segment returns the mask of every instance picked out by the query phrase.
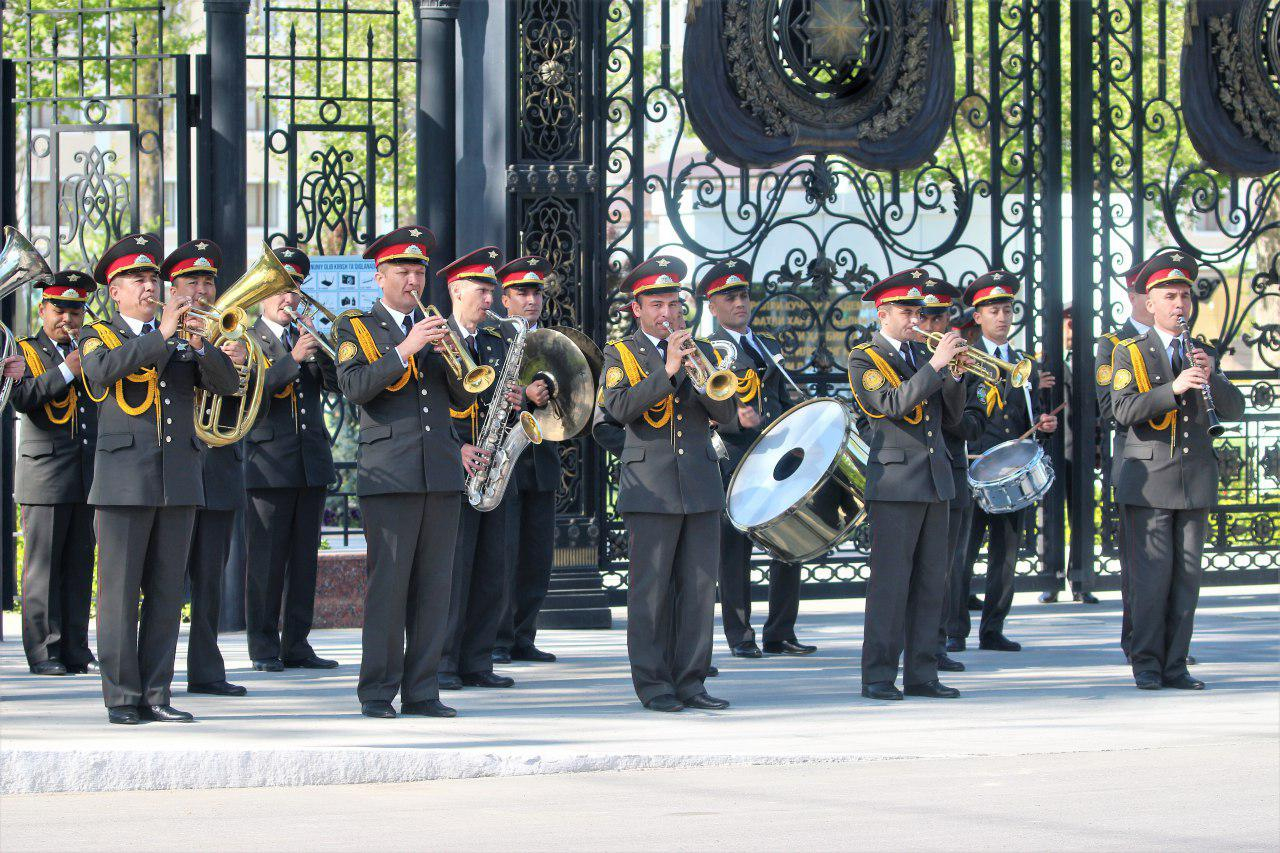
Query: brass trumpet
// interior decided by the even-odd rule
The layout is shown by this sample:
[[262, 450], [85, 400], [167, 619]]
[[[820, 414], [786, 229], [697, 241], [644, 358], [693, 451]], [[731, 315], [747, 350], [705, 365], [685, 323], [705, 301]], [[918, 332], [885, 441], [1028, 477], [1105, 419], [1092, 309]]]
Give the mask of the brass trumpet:
[[[1011, 386], [1015, 388], [1022, 388], [1029, 380], [1034, 367], [1031, 359], [1024, 357], [1015, 364], [995, 357], [974, 346], [967, 346], [961, 354], [969, 359], [967, 364], [961, 362], [959, 356], [948, 365], [955, 376], [968, 373], [992, 384], [999, 383], [1002, 372], [1008, 373]], [[916, 327], [915, 331], [925, 339], [929, 350], [933, 353], [944, 335], [936, 332], [927, 332]]]
[[[201, 320], [205, 323], [206, 329], [202, 337], [211, 338], [215, 336], [216, 332], [210, 332], [210, 329], [221, 330], [222, 317], [216, 312], [212, 310], [205, 310], [193, 306], [187, 310], [187, 315]], [[243, 333], [243, 327], [238, 328], [232, 328], [230, 334], [224, 333], [223, 337], [232, 340], [238, 339]], [[163, 310], [171, 306], [166, 303], [153, 297], [148, 297], [148, 301], [154, 304]], [[190, 334], [190, 330], [185, 325], [178, 330], [179, 336], [186, 337]], [[202, 304], [209, 305], [201, 299]]]
[[[476, 365], [455, 333], [446, 326], [446, 335], [442, 342], [444, 350], [443, 356], [448, 366], [469, 393], [478, 394], [490, 387], [495, 380], [495, 370], [487, 365]], [[427, 306], [415, 293], [414, 297], [424, 317], [443, 317], [434, 306]]]
[[[684, 354], [683, 361], [686, 372], [698, 393], [704, 393], [713, 400], [720, 401], [727, 400], [737, 392], [737, 378], [730, 370], [714, 368], [707, 357], [696, 344]], [[662, 325], [667, 329], [669, 336], [674, 330], [668, 321], [662, 321]]]
[[288, 306], [282, 305], [281, 310], [295, 323], [300, 325], [315, 338], [320, 349], [326, 353], [330, 359], [336, 360], [336, 351], [328, 337], [317, 331], [311, 321], [312, 313], [300, 314]]

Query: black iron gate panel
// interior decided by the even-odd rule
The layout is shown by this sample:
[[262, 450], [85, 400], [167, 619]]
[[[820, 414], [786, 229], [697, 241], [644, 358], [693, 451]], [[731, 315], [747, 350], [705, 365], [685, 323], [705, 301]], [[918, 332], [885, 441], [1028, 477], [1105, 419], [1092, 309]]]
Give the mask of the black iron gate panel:
[[[412, 134], [416, 60], [412, 4], [403, 0], [367, 0], [337, 4], [314, 0], [266, 0], [249, 19], [248, 120], [250, 165], [248, 191], [249, 223], [272, 248], [291, 244], [313, 255], [359, 254], [377, 235], [413, 218], [417, 186]], [[324, 536], [347, 544], [363, 527], [354, 496], [354, 407], [338, 395], [327, 395], [326, 411], [339, 481], [331, 490], [324, 518]]]
[[[1219, 348], [1227, 374], [1244, 389], [1249, 404], [1245, 422], [1232, 426], [1218, 442], [1221, 503], [1212, 516], [1205, 563], [1205, 583], [1248, 583], [1275, 579], [1280, 562], [1280, 380], [1280, 114], [1280, 3], [1254, 0], [1238, 3], [1109, 2], [1090, 3], [1087, 35], [1094, 51], [1088, 98], [1073, 101], [1072, 126], [1092, 127], [1092, 239], [1075, 247], [1076, 258], [1090, 258], [1092, 287], [1076, 298], [1089, 307], [1095, 336], [1123, 322], [1130, 310], [1118, 278], [1133, 262], [1160, 247], [1175, 246], [1200, 260], [1193, 334]], [[1110, 489], [1110, 444], [1103, 441], [1097, 515], [1100, 553], [1094, 568], [1105, 586], [1117, 583], [1117, 513]], [[1252, 167], [1269, 159], [1271, 165], [1248, 178]]]

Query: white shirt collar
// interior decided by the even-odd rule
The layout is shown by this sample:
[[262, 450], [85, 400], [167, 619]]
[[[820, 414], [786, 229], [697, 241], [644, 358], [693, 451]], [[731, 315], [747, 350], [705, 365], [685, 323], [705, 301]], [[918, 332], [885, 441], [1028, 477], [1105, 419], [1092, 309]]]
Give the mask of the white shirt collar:
[[1169, 349], [1173, 340], [1179, 337], [1179, 335], [1169, 333], [1158, 327], [1151, 327], [1159, 337], [1166, 351]]
[[464, 344], [468, 342], [470, 338], [474, 337], [476, 334], [470, 331], [466, 327], [455, 314], [451, 318], [458, 329], [461, 337]]
[[154, 323], [158, 329], [158, 318], [154, 318], [150, 321], [145, 321], [134, 318], [124, 314], [120, 314], [134, 336], [140, 336], [143, 326], [149, 322]]
[[897, 339], [889, 335], [882, 329], [880, 331], [881, 336], [892, 346], [894, 352], [900, 353], [904, 342]]
[[262, 321], [268, 328], [279, 340], [283, 341], [283, 337], [285, 329], [283, 325], [269, 319], [265, 316], [261, 316]]
[[655, 348], [659, 348], [659, 343], [660, 345], [662, 339], [660, 339], [642, 330], [642, 333], [648, 338]]
[[1138, 321], [1131, 317], [1129, 321], [1139, 335], [1146, 334], [1151, 328], [1151, 327]]
[[396, 310], [390, 306], [385, 301], [381, 301], [382, 306], [392, 318], [396, 325], [403, 331], [403, 322], [407, 314]]
[[1007, 351], [1011, 351], [1011, 346], [1007, 341], [1003, 344], [998, 344], [984, 335], [982, 337], [983, 342], [988, 354], [994, 355], [1002, 348], [1008, 348]]

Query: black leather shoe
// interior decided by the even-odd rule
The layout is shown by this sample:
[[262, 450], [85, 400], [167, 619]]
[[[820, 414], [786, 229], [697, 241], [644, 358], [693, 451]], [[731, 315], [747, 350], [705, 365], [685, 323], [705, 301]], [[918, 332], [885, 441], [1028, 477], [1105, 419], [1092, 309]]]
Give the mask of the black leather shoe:
[[1018, 643], [1010, 640], [1002, 634], [992, 634], [987, 636], [980, 638], [980, 649], [985, 650], [1012, 652], [1016, 652], [1021, 651], [1022, 646]]
[[86, 663], [78, 665], [67, 665], [67, 672], [70, 674], [96, 674], [100, 673], [100, 664], [96, 659], [92, 659]]
[[140, 706], [139, 710], [140, 716], [158, 722], [191, 723], [196, 719], [190, 713], [178, 710], [167, 704], [156, 705]]
[[704, 692], [703, 693], [684, 699], [682, 704], [687, 708], [691, 708], [705, 710], [723, 710], [730, 707], [730, 701], [710, 696], [710, 695]]
[[962, 652], [966, 650], [966, 642], [965, 638], [959, 637], [949, 637], [946, 642], [945, 649], [947, 653], [958, 652]]
[[957, 672], [963, 672], [966, 668], [964, 664], [951, 658], [945, 653], [936, 654], [937, 666], [938, 671]]
[[749, 658], [760, 658], [763, 656], [761, 650], [754, 641], [744, 641], [731, 647], [731, 652], [734, 657]]
[[811, 654], [817, 651], [817, 647], [809, 645], [802, 644], [794, 640], [788, 640], [784, 641], [768, 641], [764, 643], [764, 653], [776, 655], [778, 654], [798, 656]]
[[1058, 591], [1047, 591], [1041, 593], [1038, 599], [1039, 603], [1043, 604], [1054, 603], [1058, 601]]
[[463, 685], [461, 680], [456, 674], [450, 673], [440, 673], [438, 676], [438, 687], [442, 690], [461, 690]]
[[1174, 689], [1189, 690], [1205, 690], [1205, 683], [1187, 674], [1183, 674], [1176, 678], [1163, 680], [1163, 686]]
[[490, 688], [508, 688], [515, 686], [515, 680], [509, 677], [497, 675], [491, 672], [485, 672], [459, 676], [464, 686]]
[[60, 661], [56, 659], [50, 659], [36, 664], [30, 668], [31, 673], [36, 675], [53, 676], [68, 675], [68, 668]]
[[909, 696], [946, 699], [959, 698], [961, 692], [954, 688], [943, 685], [935, 678], [934, 680], [920, 684], [912, 685], [905, 685], [903, 692]]
[[1080, 593], [1073, 593], [1073, 601], [1077, 603], [1092, 604], [1097, 604], [1101, 602], [1096, 596], [1088, 592], [1082, 592]]
[[452, 718], [457, 716], [457, 711], [453, 708], [445, 705], [437, 699], [403, 703], [400, 711], [400, 715], [417, 715], [444, 718]]
[[555, 654], [538, 649], [536, 646], [514, 647], [510, 652], [510, 660], [519, 661], [548, 663], [552, 662], [556, 662], [557, 658]]
[[1144, 671], [1135, 674], [1134, 678], [1136, 687], [1141, 690], [1158, 690], [1162, 688], [1161, 679], [1159, 673], [1151, 671]]
[[364, 716], [373, 718], [392, 719], [397, 717], [397, 713], [389, 701], [381, 700], [373, 700], [361, 703], [361, 712]]
[[503, 648], [494, 648], [491, 652], [491, 662], [495, 664], [506, 664], [512, 662], [512, 656], [510, 650]]
[[313, 653], [306, 658], [293, 660], [286, 660], [282, 661], [284, 668], [325, 669], [330, 669], [339, 667], [339, 662], [335, 660], [320, 658]]
[[1187, 655], [1184, 662], [1188, 665], [1197, 665], [1197, 660], [1191, 655]]
[[861, 695], [865, 698], [880, 700], [903, 700], [903, 695], [892, 682], [874, 682], [872, 683], [864, 684], [861, 689]]
[[254, 670], [268, 672], [279, 672], [283, 671], [284, 667], [283, 661], [278, 658], [272, 658], [268, 659], [253, 660], [252, 665]]
[[142, 721], [137, 708], [133, 706], [124, 706], [108, 707], [108, 720], [110, 724], [131, 725], [139, 725]]
[[186, 692], [191, 693], [224, 696], [243, 696], [248, 692], [244, 686], [232, 684], [224, 680], [197, 684], [188, 684]]
[[647, 709], [659, 712], [678, 712], [683, 710], [685, 706], [677, 697], [671, 694], [663, 694], [653, 698], [643, 704]]
[[717, 667], [713, 665], [708, 668], [706, 675], [706, 677], [718, 677], [719, 671]]
[[970, 595], [967, 602], [967, 609], [970, 611], [981, 611], [983, 607], [983, 602], [975, 595]]

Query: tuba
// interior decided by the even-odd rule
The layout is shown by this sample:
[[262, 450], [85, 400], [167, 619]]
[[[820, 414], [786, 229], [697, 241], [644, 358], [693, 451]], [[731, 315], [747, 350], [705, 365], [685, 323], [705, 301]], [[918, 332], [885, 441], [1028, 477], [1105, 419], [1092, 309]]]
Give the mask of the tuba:
[[[12, 227], [4, 226], [5, 239], [3, 247], [0, 251], [0, 300], [18, 291], [27, 283], [50, 278], [53, 274], [47, 263], [26, 237]], [[17, 341], [9, 327], [0, 321], [0, 363], [16, 354]], [[5, 379], [0, 386], [0, 411], [4, 408], [12, 391], [13, 379]]]
[[264, 393], [266, 373], [270, 365], [260, 346], [247, 333], [247, 311], [264, 299], [295, 289], [293, 278], [270, 249], [264, 246], [264, 254], [249, 270], [219, 296], [214, 303], [198, 314], [205, 321], [208, 343], [217, 346], [226, 341], [242, 341], [248, 350], [246, 363], [238, 367], [239, 387], [233, 396], [239, 399], [239, 405], [229, 422], [224, 423], [224, 397], [199, 389], [195, 399], [195, 431], [197, 436], [211, 447], [227, 446], [243, 439], [257, 418]]

